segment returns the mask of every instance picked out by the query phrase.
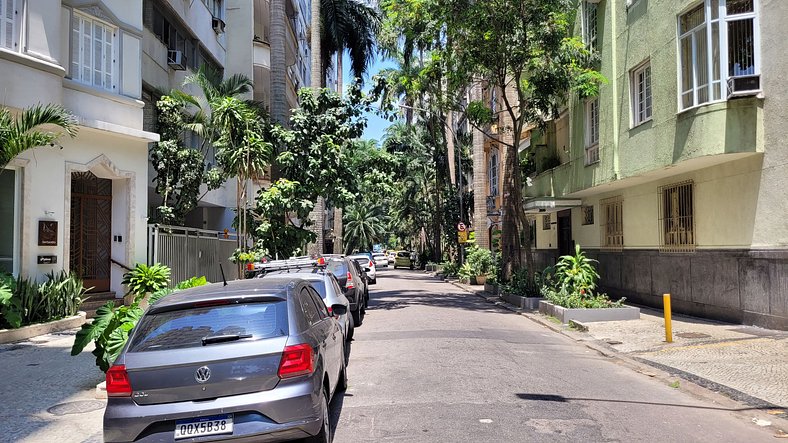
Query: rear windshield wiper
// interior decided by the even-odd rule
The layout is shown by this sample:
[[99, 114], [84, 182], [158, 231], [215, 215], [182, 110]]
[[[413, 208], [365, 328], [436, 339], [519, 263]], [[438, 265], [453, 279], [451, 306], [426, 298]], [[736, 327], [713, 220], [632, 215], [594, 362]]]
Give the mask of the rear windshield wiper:
[[239, 340], [254, 337], [250, 334], [230, 334], [226, 335], [221, 335], [209, 336], [203, 337], [201, 341], [203, 346], [210, 344], [226, 342], [235, 341]]

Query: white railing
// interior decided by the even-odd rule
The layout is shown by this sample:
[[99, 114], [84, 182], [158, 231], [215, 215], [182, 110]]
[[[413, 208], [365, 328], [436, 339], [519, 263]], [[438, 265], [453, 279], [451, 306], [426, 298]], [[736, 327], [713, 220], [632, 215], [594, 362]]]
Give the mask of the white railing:
[[205, 276], [209, 282], [219, 282], [223, 280], [219, 264], [223, 267], [226, 280], [238, 279], [238, 267], [229, 260], [237, 246], [237, 234], [191, 228], [160, 225], [148, 225], [148, 263], [161, 263], [171, 268], [171, 280], [174, 284], [195, 276]]

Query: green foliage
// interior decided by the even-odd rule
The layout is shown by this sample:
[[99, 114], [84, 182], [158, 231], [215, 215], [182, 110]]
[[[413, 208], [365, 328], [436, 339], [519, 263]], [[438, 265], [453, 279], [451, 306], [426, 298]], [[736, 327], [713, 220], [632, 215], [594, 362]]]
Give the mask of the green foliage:
[[20, 277], [16, 279], [9, 275], [0, 275], [0, 327], [18, 328], [25, 325], [51, 321], [75, 315], [84, 299], [85, 291], [82, 280], [75, 275], [62, 271], [58, 273], [52, 272], [46, 275], [46, 281], [39, 285], [35, 281]]
[[126, 273], [121, 284], [127, 285], [130, 293], [138, 296], [156, 292], [168, 286], [170, 278], [170, 268], [159, 263], [149, 266], [142, 263], [138, 263], [133, 270]]
[[337, 53], [341, 54], [347, 49], [351, 63], [350, 67], [354, 77], [361, 78], [374, 58], [376, 35], [380, 25], [380, 20], [376, 9], [356, 0], [321, 0], [321, 46], [322, 52], [321, 56], [323, 73], [324, 78], [332, 64], [331, 59]]
[[503, 291], [511, 294], [528, 297], [541, 297], [539, 280], [530, 275], [527, 269], [521, 268], [512, 274], [512, 278], [503, 286]]
[[593, 265], [595, 260], [587, 258], [578, 245], [576, 245], [575, 254], [562, 256], [557, 264], [553, 275], [546, 274], [544, 278], [545, 283], [542, 289], [543, 294], [551, 303], [567, 308], [598, 308], [617, 307], [622, 305], [624, 299], [614, 302], [610, 301], [606, 294], [595, 294], [596, 285], [599, 275]]
[[343, 215], [345, 225], [343, 241], [346, 255], [355, 250], [371, 250], [373, 245], [382, 241], [385, 237], [385, 217], [380, 206], [371, 205], [364, 202], [360, 202], [349, 206]]
[[280, 179], [274, 183], [258, 192], [255, 206], [252, 212], [255, 223], [256, 252], [261, 255], [284, 257], [290, 257], [304, 244], [309, 241], [314, 241], [315, 235], [308, 229], [310, 222], [308, 216], [314, 206], [314, 201], [304, 197], [302, 190], [299, 183], [285, 179]]
[[41, 130], [43, 125], [51, 125], [61, 127], [72, 139], [77, 133], [77, 126], [74, 117], [66, 110], [58, 105], [44, 105], [40, 104], [24, 110], [18, 115], [14, 115], [8, 107], [0, 107], [0, 171], [13, 160], [16, 156], [29, 149], [41, 146], [46, 146], [54, 143], [61, 137], [60, 133]]
[[470, 266], [474, 276], [481, 276], [491, 274], [494, 270], [494, 259], [490, 249], [482, 248], [476, 245], [474, 245], [467, 249], [466, 264]]
[[472, 278], [476, 277], [478, 275], [471, 264], [466, 262], [461, 266], [460, 266], [456, 276], [463, 280], [468, 281]]
[[[77, 333], [71, 349], [71, 356], [79, 355], [91, 342], [96, 346], [92, 353], [96, 358], [95, 363], [102, 371], [106, 372], [125, 346], [127, 342], [131, 332], [145, 311], [141, 306], [146, 293], [138, 293], [130, 305], [116, 307], [114, 302], [110, 301], [97, 309], [96, 316], [92, 322], [83, 324], [82, 328]], [[177, 284], [176, 291], [202, 285], [207, 284], [206, 277], [193, 277]], [[152, 304], [175, 291], [166, 287], [161, 287], [150, 295], [148, 302]]]
[[457, 276], [459, 271], [459, 267], [458, 263], [450, 261], [442, 263], [442, 272], [445, 277], [453, 277]]

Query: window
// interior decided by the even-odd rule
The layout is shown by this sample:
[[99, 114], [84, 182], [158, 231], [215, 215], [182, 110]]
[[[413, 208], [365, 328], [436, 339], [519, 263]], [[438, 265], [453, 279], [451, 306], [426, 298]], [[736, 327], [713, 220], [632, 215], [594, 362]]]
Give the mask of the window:
[[117, 39], [116, 28], [85, 15], [74, 12], [72, 16], [71, 63], [71, 78], [82, 83], [108, 90], [115, 90], [116, 54], [116, 43]]
[[223, 9], [223, 0], [203, 0], [203, 2], [211, 13], [213, 17], [222, 19], [224, 18]]
[[602, 249], [612, 251], [621, 251], [623, 247], [623, 199], [619, 196], [614, 198], [605, 199], [600, 202], [600, 208], [602, 216], [601, 223], [601, 232], [602, 236], [601, 243]]
[[659, 206], [660, 214], [660, 222], [661, 252], [694, 252], [695, 248], [694, 215], [694, 183], [690, 181], [661, 187], [659, 193], [661, 201]]
[[594, 206], [581, 206], [582, 216], [582, 225], [594, 225]]
[[499, 177], [498, 173], [499, 169], [498, 150], [496, 149], [492, 149], [488, 158], [488, 169], [487, 173], [488, 181], [489, 196], [497, 196], [499, 189], [498, 190]]
[[589, 50], [595, 50], [597, 46], [597, 4], [584, 1], [582, 5], [582, 33], [583, 41], [587, 46]]
[[15, 169], [0, 169], [0, 273], [6, 273], [19, 274], [19, 231], [20, 225], [19, 221], [20, 207], [20, 172]]
[[[744, 85], [734, 80], [749, 76], [756, 76], [760, 74], [758, 17], [755, 11], [755, 0], [705, 0], [700, 5], [679, 16], [678, 26], [680, 63], [680, 109], [685, 109], [702, 104], [727, 98], [728, 94], [745, 90], [754, 91], [760, 89], [760, 80], [752, 77]], [[733, 89], [728, 88], [729, 81]]]
[[303, 288], [298, 298], [301, 304], [304, 313], [304, 317], [310, 325], [314, 325], [318, 323], [321, 319], [320, 315], [314, 302], [307, 288]]
[[651, 119], [652, 115], [652, 99], [651, 72], [650, 61], [633, 70], [631, 75], [632, 110], [633, 126], [639, 125]]
[[588, 165], [595, 163], [599, 161], [599, 99], [595, 98], [586, 102], [586, 119], [585, 142], [585, 164]]
[[551, 219], [550, 215], [543, 215], [542, 218], [542, 230], [550, 230], [551, 228]]
[[17, 4], [18, 0], [0, 0], [0, 48], [14, 50], [18, 50], [18, 33], [19, 25], [18, 20], [19, 14], [17, 8]]

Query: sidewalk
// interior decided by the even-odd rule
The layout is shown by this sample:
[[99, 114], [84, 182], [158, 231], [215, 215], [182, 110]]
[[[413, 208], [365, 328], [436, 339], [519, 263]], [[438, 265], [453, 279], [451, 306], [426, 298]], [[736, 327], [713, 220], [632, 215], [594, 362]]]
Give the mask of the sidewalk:
[[769, 330], [755, 327], [722, 323], [674, 314], [672, 319], [673, 343], [665, 342], [664, 322], [660, 311], [641, 307], [640, 320], [583, 323], [589, 329], [583, 333], [535, 311], [524, 311], [484, 291], [483, 287], [466, 285], [451, 281], [457, 287], [480, 296], [559, 332], [611, 354], [645, 364], [755, 408], [762, 409], [770, 416], [781, 421], [788, 420], [788, 332]]

